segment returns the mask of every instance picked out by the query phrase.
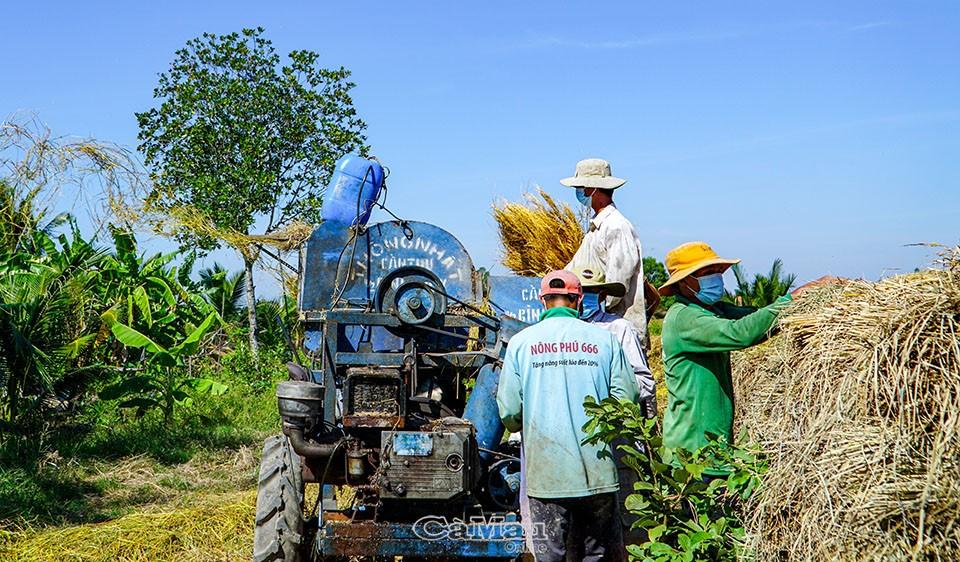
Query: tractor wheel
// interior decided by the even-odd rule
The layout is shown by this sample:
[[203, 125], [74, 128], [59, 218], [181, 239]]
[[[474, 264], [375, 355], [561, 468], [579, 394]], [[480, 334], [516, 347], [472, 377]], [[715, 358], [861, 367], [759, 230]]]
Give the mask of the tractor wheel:
[[259, 473], [255, 520], [253, 562], [302, 562], [304, 524], [302, 506], [304, 494], [300, 457], [294, 452], [285, 435], [278, 435], [267, 438], [264, 444]]

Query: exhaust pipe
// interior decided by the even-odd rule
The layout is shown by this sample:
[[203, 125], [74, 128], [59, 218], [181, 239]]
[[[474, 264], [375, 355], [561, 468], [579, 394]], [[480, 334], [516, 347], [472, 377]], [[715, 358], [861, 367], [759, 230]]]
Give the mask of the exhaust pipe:
[[340, 445], [340, 441], [333, 443], [315, 443], [307, 441], [304, 437], [303, 428], [289, 425], [284, 423], [284, 432], [288, 437], [293, 448], [298, 454], [304, 457], [325, 459], [331, 457]]
[[316, 443], [306, 440], [304, 433], [305, 427], [312, 426], [324, 418], [323, 403], [325, 389], [323, 385], [307, 381], [292, 380], [278, 383], [276, 393], [278, 400], [278, 408], [283, 420], [283, 431], [287, 435], [294, 450], [303, 457], [325, 459], [331, 457], [339, 445], [339, 441], [335, 443]]

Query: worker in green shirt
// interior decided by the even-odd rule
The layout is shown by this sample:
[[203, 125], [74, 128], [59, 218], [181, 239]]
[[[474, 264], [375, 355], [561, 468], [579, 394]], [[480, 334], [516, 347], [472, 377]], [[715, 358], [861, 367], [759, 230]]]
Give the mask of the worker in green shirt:
[[[794, 296], [811, 287], [828, 282], [829, 278], [821, 278], [777, 299], [774, 303], [760, 309], [734, 306], [720, 301], [724, 294], [723, 272], [741, 260], [720, 258], [705, 242], [689, 242], [671, 250], [665, 258], [670, 279], [658, 289], [662, 296], [676, 295], [676, 302], [668, 311], [662, 326], [663, 360], [668, 401], [663, 423], [663, 444], [669, 447], [680, 447], [693, 451], [708, 443], [707, 433], [726, 438], [729, 443], [733, 443], [734, 395], [730, 364], [730, 351], [748, 348], [765, 340], [782, 310], [792, 302]], [[726, 472], [721, 467], [704, 471], [709, 476], [723, 476]]]

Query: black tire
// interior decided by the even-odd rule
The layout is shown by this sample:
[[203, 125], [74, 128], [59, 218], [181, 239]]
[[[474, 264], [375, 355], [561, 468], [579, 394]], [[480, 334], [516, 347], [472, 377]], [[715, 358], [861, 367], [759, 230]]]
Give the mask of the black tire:
[[255, 521], [253, 558], [254, 562], [302, 562], [304, 524], [302, 506], [304, 494], [300, 457], [294, 452], [285, 435], [278, 435], [267, 438], [264, 444], [259, 474]]

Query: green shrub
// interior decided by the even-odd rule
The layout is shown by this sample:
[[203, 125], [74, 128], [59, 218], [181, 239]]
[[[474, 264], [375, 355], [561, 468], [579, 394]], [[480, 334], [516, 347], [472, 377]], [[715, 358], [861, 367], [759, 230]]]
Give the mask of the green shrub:
[[221, 358], [218, 365], [210, 364], [208, 368], [218, 371], [218, 379], [229, 385], [242, 385], [254, 393], [265, 392], [272, 393], [276, 381], [287, 379], [286, 363], [289, 359], [289, 352], [281, 345], [263, 346], [255, 356], [251, 351], [249, 345], [242, 334], [236, 334], [232, 339], [232, 350]]
[[[740, 515], [744, 503], [756, 494], [767, 465], [755, 450], [736, 446], [714, 439], [706, 446], [696, 451], [665, 447], [657, 430], [657, 421], [645, 418], [638, 404], [610, 399], [597, 403], [591, 396], [583, 404], [591, 419], [584, 427], [589, 436], [585, 442], [615, 444], [624, 454], [624, 463], [640, 475], [624, 507], [638, 518], [633, 526], [645, 529], [648, 540], [627, 547], [632, 560], [659, 562], [689, 562], [695, 560], [732, 561], [742, 558], [744, 531]], [[727, 477], [709, 478], [704, 472], [718, 467], [729, 473]]]
[[153, 332], [142, 333], [116, 320], [116, 311], [110, 310], [103, 317], [117, 341], [129, 348], [142, 350], [141, 358], [142, 370], [138, 374], [124, 377], [118, 382], [103, 389], [99, 394], [100, 398], [110, 400], [122, 399], [119, 405], [124, 408], [135, 408], [139, 417], [152, 410], [161, 410], [167, 425], [172, 421], [175, 406], [191, 405], [195, 397], [204, 394], [221, 395], [228, 389], [225, 385], [209, 378], [189, 377], [190, 373], [186, 366], [187, 361], [196, 355], [202, 342], [210, 331], [221, 322], [218, 313], [212, 311], [199, 326], [192, 327], [186, 336], [175, 340], [173, 346], [165, 347], [151, 339]]

